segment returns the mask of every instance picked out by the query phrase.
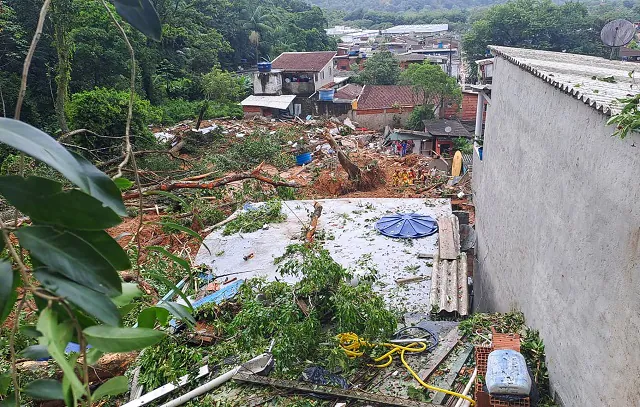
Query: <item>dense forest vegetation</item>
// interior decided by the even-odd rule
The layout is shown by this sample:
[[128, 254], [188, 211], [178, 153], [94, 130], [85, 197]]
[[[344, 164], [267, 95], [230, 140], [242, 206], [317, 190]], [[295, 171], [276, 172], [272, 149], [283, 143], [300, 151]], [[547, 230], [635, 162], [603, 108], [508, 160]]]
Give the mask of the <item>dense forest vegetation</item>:
[[[218, 66], [225, 70], [235, 70], [263, 58], [275, 58], [280, 52], [334, 49], [336, 44], [324, 32], [327, 24], [321, 9], [297, 0], [152, 0], [162, 23], [162, 39], [157, 43], [125, 24], [125, 29], [136, 53], [138, 79], [137, 93], [141, 100], [136, 109], [147, 119], [154, 122], [170, 122], [194, 116], [200, 106], [199, 101], [207, 99], [202, 82], [202, 77]], [[88, 102], [108, 101], [107, 105], [113, 108], [113, 104], [126, 106], [127, 96], [120, 91], [128, 89], [130, 62], [126, 46], [101, 2], [80, 0], [54, 0], [38, 49], [34, 57], [29, 76], [29, 87], [22, 116], [23, 120], [42, 128], [54, 135], [66, 131], [65, 126], [80, 127], [78, 109]], [[11, 118], [17, 94], [22, 66], [43, 0], [0, 0], [0, 90], [2, 114]], [[212, 115], [237, 114], [237, 106], [214, 105]], [[61, 110], [62, 100], [66, 101], [66, 116]], [[64, 118], [72, 121], [65, 125]]]

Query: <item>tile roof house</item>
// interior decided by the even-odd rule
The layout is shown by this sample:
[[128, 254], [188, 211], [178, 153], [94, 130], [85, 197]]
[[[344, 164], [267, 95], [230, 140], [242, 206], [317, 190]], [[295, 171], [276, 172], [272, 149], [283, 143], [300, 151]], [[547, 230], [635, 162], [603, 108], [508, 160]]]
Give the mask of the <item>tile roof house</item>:
[[359, 85], [355, 84], [348, 84], [338, 89], [337, 89], [334, 95], [334, 100], [347, 100], [352, 101], [357, 99], [363, 91], [363, 87]]
[[298, 95], [294, 103], [293, 115], [306, 115], [312, 113], [311, 105], [305, 104], [305, 99], [324, 87], [334, 82], [334, 63], [335, 51], [321, 51], [319, 52], [285, 52], [281, 54], [266, 67], [260, 67], [259, 71], [254, 74], [253, 81], [254, 95], [261, 96]]
[[328, 64], [332, 62], [336, 52], [334, 51], [321, 51], [317, 52], [285, 52], [272, 61], [272, 68], [286, 72], [321, 72]]
[[422, 104], [423, 100], [416, 94], [411, 86], [391, 85], [365, 85], [358, 99], [353, 104], [353, 109], [351, 113], [353, 120], [358, 122], [361, 126], [376, 129], [382, 129], [388, 125], [396, 127], [401, 127], [408, 119], [414, 107]]
[[390, 109], [400, 107], [413, 107], [422, 103], [411, 86], [399, 85], [366, 85], [363, 90], [358, 100], [357, 110]]

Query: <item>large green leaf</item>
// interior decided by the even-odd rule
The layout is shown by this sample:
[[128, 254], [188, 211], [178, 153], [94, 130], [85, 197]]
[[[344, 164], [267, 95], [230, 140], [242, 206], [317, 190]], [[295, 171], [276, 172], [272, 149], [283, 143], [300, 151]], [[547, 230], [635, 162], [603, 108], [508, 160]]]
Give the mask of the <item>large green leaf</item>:
[[32, 226], [21, 228], [15, 232], [22, 246], [30, 251], [31, 255], [54, 270], [66, 276], [71, 280], [97, 291], [112, 296], [121, 294], [121, 280], [113, 265], [87, 242], [69, 231], [58, 230], [50, 226]]
[[90, 162], [82, 156], [73, 152], [70, 152], [76, 160], [86, 177], [90, 180], [88, 193], [101, 201], [107, 206], [114, 210], [119, 216], [127, 216], [127, 212], [123, 202], [121, 192], [111, 178], [97, 168]]
[[89, 365], [93, 365], [98, 362], [98, 361], [103, 355], [105, 353], [95, 348], [92, 348], [88, 350], [86, 354], [87, 362]]
[[148, 307], [140, 312], [138, 315], [138, 327], [143, 328], [154, 328], [157, 320], [163, 327], [167, 325], [170, 314], [168, 310], [163, 308], [157, 307]]
[[0, 142], [23, 152], [47, 164], [64, 175], [70, 181], [82, 190], [98, 199], [113, 210], [119, 215], [126, 216], [126, 210], [119, 190], [110, 178], [101, 172], [85, 159], [68, 151], [51, 137], [37, 128], [23, 122], [6, 118], [0, 118]]
[[[130, 188], [134, 185], [134, 183], [126, 178], [119, 177], [112, 180], [114, 181], [114, 182], [118, 188], [122, 191], [124, 191]], [[138, 0], [133, 0], [136, 1]]]
[[27, 384], [24, 389], [24, 393], [29, 397], [40, 400], [64, 400], [64, 396], [63, 392], [62, 383], [55, 380], [47, 379], [38, 379]]
[[191, 309], [181, 304], [173, 302], [162, 302], [156, 306], [163, 308], [167, 310], [178, 319], [182, 320], [182, 321], [186, 322], [192, 326], [195, 325], [196, 321], [191, 313]]
[[121, 218], [111, 209], [106, 207], [97, 199], [77, 189], [63, 191], [62, 184], [45, 178], [37, 177], [3, 176], [0, 180], [0, 193], [13, 205], [36, 222], [54, 224], [73, 229], [86, 230], [101, 230], [115, 226], [121, 223]]
[[110, 379], [99, 387], [92, 395], [94, 400], [98, 400], [106, 396], [115, 396], [124, 393], [128, 391], [128, 379], [124, 376], [119, 376]]
[[115, 7], [118, 14], [135, 28], [148, 37], [156, 41], [161, 41], [162, 27], [158, 14], [149, 0], [140, 0], [139, 4], [132, 4], [132, 0], [114, 0]]
[[46, 347], [42, 345], [32, 345], [20, 351], [20, 356], [24, 358], [34, 360], [45, 359], [51, 357]]
[[11, 383], [12, 379], [11, 374], [7, 372], [0, 374], [0, 396], [5, 396]]
[[19, 272], [12, 270], [11, 263], [4, 260], [0, 260], [0, 325], [8, 317], [17, 299], [17, 288], [21, 281]]
[[43, 335], [39, 340], [40, 345], [46, 346], [49, 353], [58, 364], [63, 372], [65, 377], [73, 391], [74, 395], [78, 398], [84, 393], [84, 387], [78, 378], [74, 369], [74, 365], [67, 358], [64, 351], [67, 344], [70, 340], [72, 336], [73, 328], [71, 321], [67, 321], [62, 323], [58, 323], [57, 315], [50, 308], [45, 308], [40, 314], [37, 325], [37, 328]]
[[153, 329], [143, 328], [120, 328], [96, 325], [87, 328], [83, 331], [89, 343], [94, 347], [105, 352], [127, 352], [142, 349], [155, 344], [165, 337], [165, 333]]
[[130, 259], [127, 254], [117, 242], [106, 231], [73, 231], [73, 233], [88, 243], [105, 258], [109, 261], [114, 268], [121, 271], [131, 269], [131, 264]]
[[112, 300], [105, 295], [69, 280], [59, 275], [42, 270], [38, 270], [34, 274], [37, 280], [41, 282], [44, 287], [56, 295], [64, 298], [88, 314], [93, 316], [107, 325], [120, 326], [122, 323], [120, 312]]
[[117, 307], [122, 307], [128, 305], [133, 299], [142, 295], [142, 291], [139, 289], [137, 284], [133, 283], [122, 283], [122, 295], [115, 297], [111, 299]]
[[30, 338], [32, 338], [36, 339], [43, 335], [36, 329], [35, 325], [24, 325], [19, 328], [20, 333]]

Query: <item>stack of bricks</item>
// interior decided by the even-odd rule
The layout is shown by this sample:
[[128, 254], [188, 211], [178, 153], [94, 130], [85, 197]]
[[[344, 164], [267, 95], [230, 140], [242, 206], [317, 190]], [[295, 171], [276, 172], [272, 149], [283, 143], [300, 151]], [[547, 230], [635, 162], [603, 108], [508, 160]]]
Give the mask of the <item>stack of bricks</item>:
[[483, 384], [487, 369], [487, 362], [489, 354], [494, 350], [508, 349], [520, 352], [520, 335], [516, 334], [504, 334], [496, 333], [493, 329], [492, 346], [475, 346], [475, 356], [477, 372], [477, 376], [475, 382], [475, 393], [476, 407], [530, 407], [530, 400], [528, 397], [515, 401], [505, 401], [493, 397], [483, 390]]

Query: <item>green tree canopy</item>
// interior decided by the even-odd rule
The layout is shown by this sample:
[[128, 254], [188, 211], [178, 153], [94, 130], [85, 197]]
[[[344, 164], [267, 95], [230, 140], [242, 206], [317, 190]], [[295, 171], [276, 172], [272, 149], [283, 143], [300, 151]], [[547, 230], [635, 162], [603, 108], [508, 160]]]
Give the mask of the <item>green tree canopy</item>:
[[451, 77], [444, 72], [440, 66], [431, 64], [425, 61], [421, 64], [411, 64], [401, 75], [401, 83], [407, 85], [413, 86], [414, 90], [424, 101], [425, 106], [431, 105], [435, 108], [439, 107], [446, 101], [455, 102], [459, 103], [462, 97], [461, 90], [457, 83], [455, 78]]
[[391, 52], [387, 51], [381, 51], [366, 60], [363, 71], [358, 74], [356, 81], [366, 85], [393, 85], [397, 84], [400, 77], [400, 73], [399, 62]]
[[[497, 45], [604, 56], [605, 50], [599, 37], [601, 28], [605, 22], [595, 13], [590, 14], [585, 4], [570, 1], [561, 5], [554, 4], [549, 0], [513, 0], [501, 5], [496, 5], [483, 12], [463, 38], [463, 46], [466, 60], [471, 62], [488, 57], [488, 45]], [[475, 69], [475, 64], [470, 64], [470, 69]]]

